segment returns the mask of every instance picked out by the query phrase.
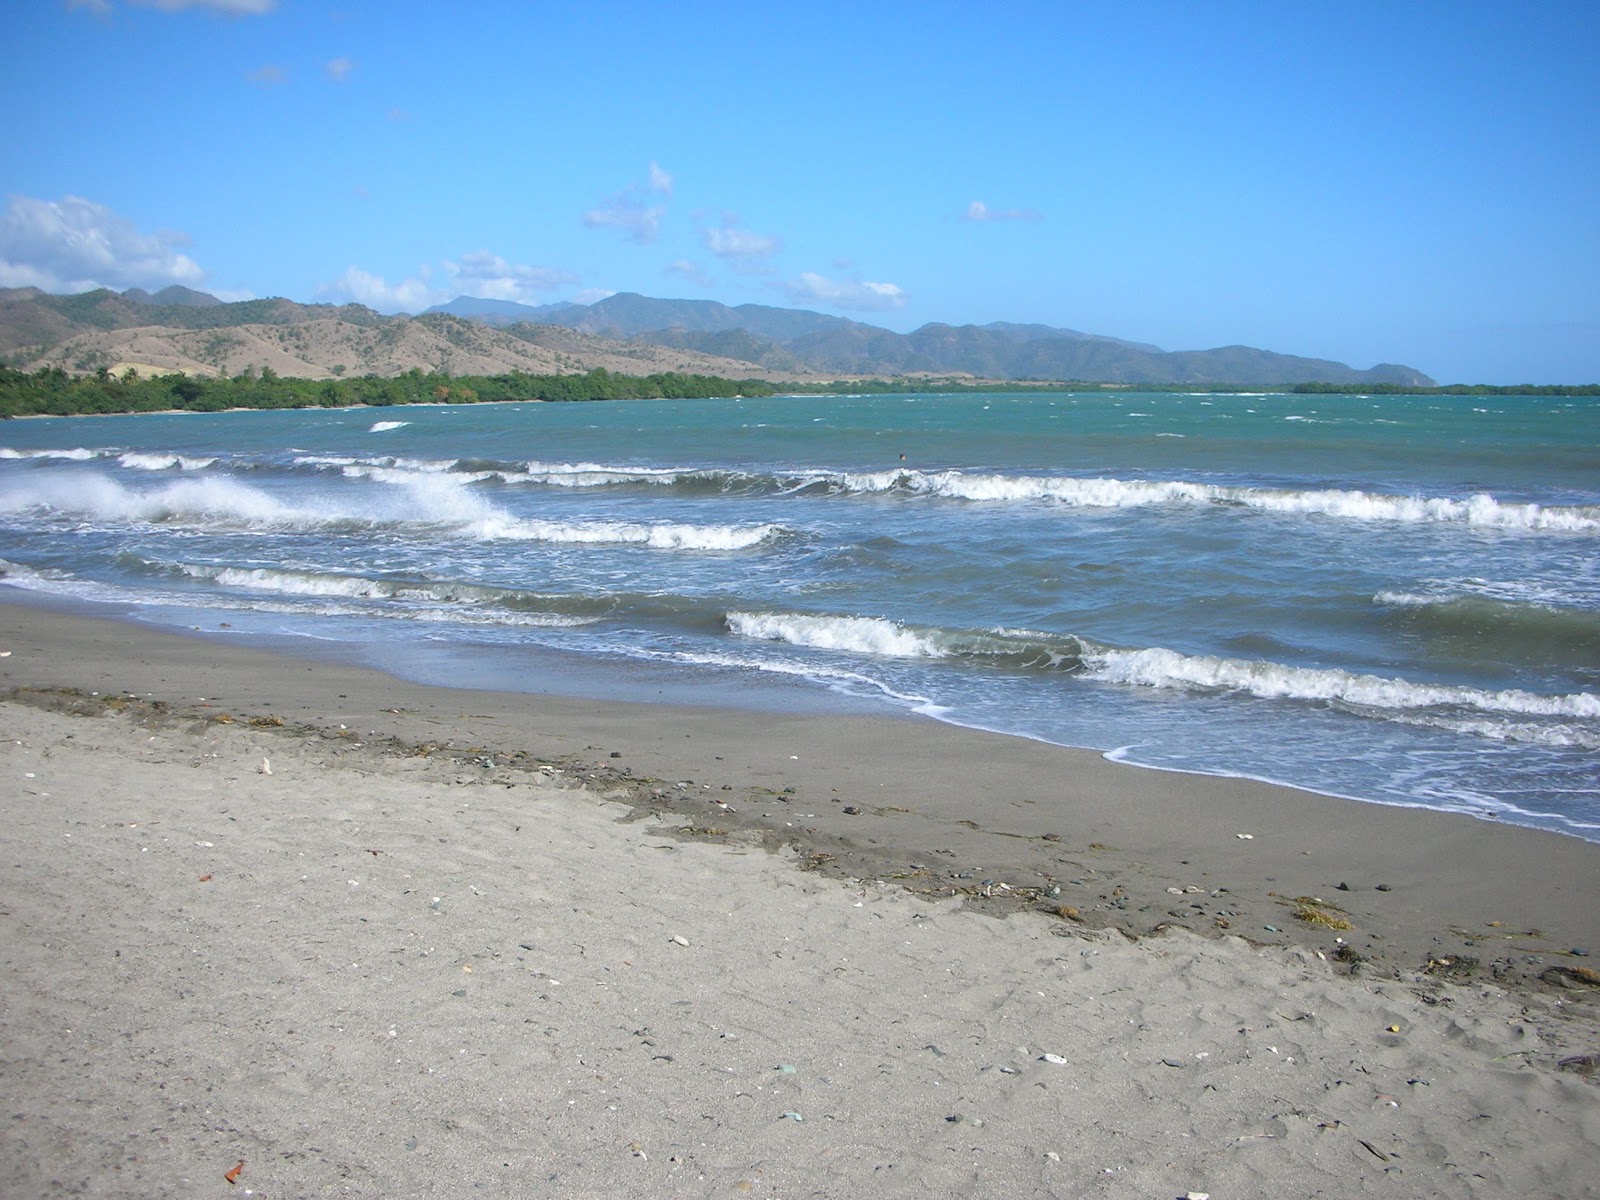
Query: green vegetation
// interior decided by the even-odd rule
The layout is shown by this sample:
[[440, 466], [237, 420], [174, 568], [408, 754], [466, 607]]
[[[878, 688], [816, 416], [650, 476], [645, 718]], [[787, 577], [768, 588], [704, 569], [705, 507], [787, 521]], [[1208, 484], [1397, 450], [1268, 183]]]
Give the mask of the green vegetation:
[[414, 369], [395, 377], [359, 376], [320, 380], [280, 377], [269, 368], [247, 371], [231, 378], [205, 378], [176, 374], [142, 378], [131, 370], [118, 377], [104, 368], [78, 376], [54, 366], [30, 374], [0, 366], [0, 417], [127, 413], [178, 410], [209, 412], [240, 409], [379, 407], [420, 403], [468, 403], [522, 401], [578, 402], [599, 400], [728, 398], [737, 396], [828, 395], [1048, 393], [1112, 391], [1179, 392], [1289, 391], [1302, 394], [1534, 395], [1600, 396], [1600, 385], [1497, 387], [1488, 385], [1410, 388], [1393, 385], [1300, 384], [1290, 389], [1241, 385], [1138, 385], [1026, 380], [987, 381], [902, 377], [777, 384], [762, 380], [673, 373], [631, 376], [598, 369], [579, 374], [545, 376], [519, 372], [490, 376], [457, 376]]
[[56, 367], [29, 374], [0, 366], [0, 416], [104, 414], [177, 410], [212, 412], [233, 409], [268, 409], [314, 407], [388, 406], [421, 403], [463, 403], [517, 401], [575, 401], [666, 398], [671, 399], [772, 395], [780, 389], [767, 382], [673, 373], [629, 377], [599, 369], [576, 375], [538, 376], [518, 372], [493, 376], [453, 376], [414, 369], [394, 378], [364, 377], [319, 380], [278, 377], [270, 368], [218, 380], [176, 374], [143, 379], [131, 371], [117, 377], [104, 370], [76, 377]]

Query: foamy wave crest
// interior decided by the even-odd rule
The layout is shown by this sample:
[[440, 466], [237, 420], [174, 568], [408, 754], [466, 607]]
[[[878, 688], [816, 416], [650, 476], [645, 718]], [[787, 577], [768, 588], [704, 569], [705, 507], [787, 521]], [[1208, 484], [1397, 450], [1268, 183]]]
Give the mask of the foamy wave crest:
[[451, 609], [450, 621], [465, 619], [458, 609], [486, 609], [480, 620], [491, 623], [508, 622], [553, 627], [572, 627], [589, 624], [597, 617], [583, 613], [547, 610], [564, 600], [520, 591], [472, 584], [381, 579], [308, 570], [203, 566], [178, 563], [175, 568], [182, 575], [238, 591], [259, 592], [313, 599], [392, 601], [416, 607], [429, 619], [441, 619], [446, 608]]
[[1419, 683], [1330, 669], [1293, 667], [1269, 662], [1185, 655], [1161, 647], [1138, 650], [1099, 649], [1084, 655], [1088, 677], [1103, 681], [1152, 687], [1244, 692], [1261, 698], [1332, 702], [1379, 713], [1434, 708], [1468, 709], [1486, 713], [1600, 720], [1600, 696], [1589, 693], [1547, 696], [1514, 689], [1492, 691], [1456, 686]]
[[905, 490], [967, 501], [1048, 501], [1070, 506], [1107, 509], [1172, 504], [1237, 506], [1264, 511], [1325, 516], [1364, 521], [1460, 523], [1478, 527], [1562, 531], [1600, 530], [1600, 509], [1593, 506], [1564, 507], [1502, 502], [1483, 492], [1466, 499], [1397, 496], [1338, 489], [1283, 490], [1204, 484], [1181, 481], [1132, 481], [1108, 478], [1068, 478], [982, 474], [948, 471], [939, 473], [901, 472], [843, 477], [848, 487], [864, 491]]
[[1424, 714], [1405, 713], [1394, 715], [1392, 719], [1400, 723], [1449, 731], [1495, 741], [1525, 743], [1558, 749], [1591, 750], [1600, 749], [1600, 730], [1567, 723], [1538, 724], [1534, 722], [1484, 718], [1458, 718]]
[[0, 446], [0, 459], [56, 459], [74, 461], [88, 461], [101, 457], [103, 452], [83, 448], [63, 449], [41, 449], [19, 450]]
[[738, 525], [643, 524], [620, 522], [558, 522], [514, 517], [469, 490], [457, 476], [406, 474], [397, 481], [404, 485], [384, 494], [361, 497], [332, 508], [291, 506], [256, 488], [227, 477], [181, 480], [151, 491], [138, 491], [99, 476], [46, 480], [41, 485], [0, 491], [0, 512], [30, 512], [106, 522], [195, 523], [212, 526], [297, 530], [345, 526], [440, 532], [449, 530], [478, 540], [539, 541], [585, 544], [633, 544], [661, 550], [734, 551], [749, 549], [784, 532], [776, 524]]
[[211, 466], [218, 460], [214, 457], [193, 458], [177, 454], [127, 452], [118, 456], [117, 462], [125, 468], [150, 471], [163, 471], [175, 469], [188, 471], [203, 470]]
[[955, 630], [913, 627], [882, 618], [832, 614], [733, 611], [725, 615], [725, 624], [735, 635], [811, 648], [886, 657], [971, 660], [987, 666], [1028, 670], [1077, 670], [1081, 665], [1084, 643], [1075, 637], [1022, 630]]
[[1534, 503], [1502, 502], [1483, 492], [1467, 499], [1406, 497], [1375, 494], [1359, 491], [1273, 491], [1257, 489], [1221, 489], [1231, 501], [1263, 510], [1331, 516], [1355, 520], [1424, 523], [1462, 523], [1473, 527], [1579, 532], [1600, 529], [1600, 508], [1593, 506], [1545, 506]]
[[297, 455], [292, 461], [295, 465], [337, 469], [348, 476], [359, 477], [371, 471], [388, 470], [427, 474], [451, 472], [456, 469], [457, 459], [429, 460], [390, 456], [372, 457], [362, 457], [341, 455], [307, 455]]
[[1585, 573], [1580, 570], [1556, 583], [1545, 580], [1491, 580], [1480, 578], [1467, 578], [1423, 580], [1419, 591], [1382, 591], [1373, 596], [1374, 603], [1402, 608], [1420, 608], [1453, 604], [1466, 600], [1483, 600], [1509, 605], [1530, 605], [1554, 609], [1567, 607], [1582, 608], [1600, 606], [1600, 584], [1581, 577]]
[[213, 478], [179, 481], [149, 492], [134, 490], [98, 475], [78, 475], [69, 479], [59, 478], [33, 482], [26, 488], [10, 489], [0, 495], [0, 511], [90, 519], [110, 523], [205, 519], [259, 523], [280, 523], [293, 512], [269, 496], [228, 478]]
[[895, 622], [879, 618], [773, 613], [730, 612], [726, 618], [729, 629], [737, 635], [819, 649], [838, 650], [894, 657], [945, 658], [945, 651], [926, 635], [915, 632]]
[[501, 473], [509, 481], [520, 481], [557, 487], [580, 488], [643, 484], [670, 486], [686, 479], [711, 477], [717, 473], [698, 470], [663, 469], [607, 465], [587, 462], [571, 463], [549, 463], [534, 461], [522, 465], [519, 473]]
[[535, 520], [507, 521], [479, 525], [485, 536], [512, 539], [589, 544], [632, 544], [668, 550], [732, 551], [752, 548], [782, 532], [779, 526], [768, 524], [754, 526], [663, 524], [650, 525], [619, 522], [582, 522], [564, 523]]
[[398, 420], [377, 421], [370, 427], [369, 432], [374, 433], [385, 432], [405, 427], [412, 423], [408, 421]]

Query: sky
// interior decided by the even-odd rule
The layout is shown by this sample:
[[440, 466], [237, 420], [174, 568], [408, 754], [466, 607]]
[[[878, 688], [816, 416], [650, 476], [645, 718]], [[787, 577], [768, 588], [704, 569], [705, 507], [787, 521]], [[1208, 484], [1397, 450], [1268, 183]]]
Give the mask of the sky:
[[816, 0], [803, 4], [299, 0], [11, 0], [0, 15], [0, 284], [59, 292], [182, 284], [229, 299], [275, 296], [414, 312], [463, 294], [539, 305], [621, 292], [814, 309], [906, 332], [927, 323], [1037, 322], [1185, 350], [1238, 344], [1367, 366], [1402, 362], [1445, 382], [1600, 382], [1600, 4], [1554, 2], [1074, 3]]

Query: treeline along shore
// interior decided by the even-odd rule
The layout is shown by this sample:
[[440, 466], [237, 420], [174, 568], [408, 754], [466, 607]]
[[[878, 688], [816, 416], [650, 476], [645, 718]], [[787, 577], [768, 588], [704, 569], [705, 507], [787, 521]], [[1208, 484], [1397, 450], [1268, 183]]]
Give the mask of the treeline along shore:
[[636, 399], [694, 399], [771, 396], [777, 394], [847, 394], [1133, 390], [1151, 392], [1203, 392], [1268, 391], [1291, 394], [1600, 395], [1600, 385], [1454, 385], [1431, 388], [1402, 388], [1397, 386], [1302, 383], [1289, 388], [1251, 385], [1151, 385], [1029, 380], [977, 381], [944, 378], [904, 377], [780, 383], [676, 372], [635, 376], [599, 369], [577, 374], [537, 375], [518, 371], [495, 375], [452, 375], [413, 369], [391, 378], [371, 375], [328, 380], [279, 376], [270, 369], [213, 379], [180, 373], [144, 376], [131, 369], [119, 375], [105, 370], [77, 376], [56, 366], [29, 373], [0, 366], [0, 417], [87, 415], [167, 411], [215, 412], [236, 409], [383, 407], [422, 403], [561, 402]]

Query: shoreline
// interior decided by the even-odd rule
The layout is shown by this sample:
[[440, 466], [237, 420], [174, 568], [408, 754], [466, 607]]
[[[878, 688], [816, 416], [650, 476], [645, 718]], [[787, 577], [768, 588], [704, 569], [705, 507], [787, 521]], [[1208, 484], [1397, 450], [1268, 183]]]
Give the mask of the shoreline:
[[[1600, 847], [1574, 838], [1228, 780], [1129, 769], [1100, 756], [916, 719], [797, 716], [423, 687], [369, 670], [0, 602], [0, 824], [7, 853], [0, 879], [1, 1190], [10, 1195], [496, 1195], [773, 1197], [1170, 1196], [1593, 1197], [1600, 1142], [1600, 984], [1572, 939], [1594, 932]], [[1302, 891], [1352, 930], [1294, 920]]]
[[[1072, 910], [1069, 924], [1142, 936], [1168, 928], [1244, 937], [1255, 945], [1299, 945], [1363, 971], [1389, 972], [1474, 960], [1499, 981], [1536, 982], [1553, 964], [1600, 965], [1600, 842], [1465, 815], [1344, 798], [1241, 777], [1149, 769], [1093, 751], [955, 725], [913, 713], [827, 715], [453, 688], [411, 682], [370, 667], [60, 611], [0, 595], [0, 686], [138, 694], [201, 719], [215, 709], [323, 729], [336, 725], [365, 731], [367, 743], [486, 750], [502, 759], [557, 760], [639, 812], [680, 817], [704, 840], [792, 847], [810, 866], [836, 878], [895, 882], [918, 895], [958, 897], [981, 912]], [[1351, 924], [1349, 931], [1315, 919], [1318, 911]]]

